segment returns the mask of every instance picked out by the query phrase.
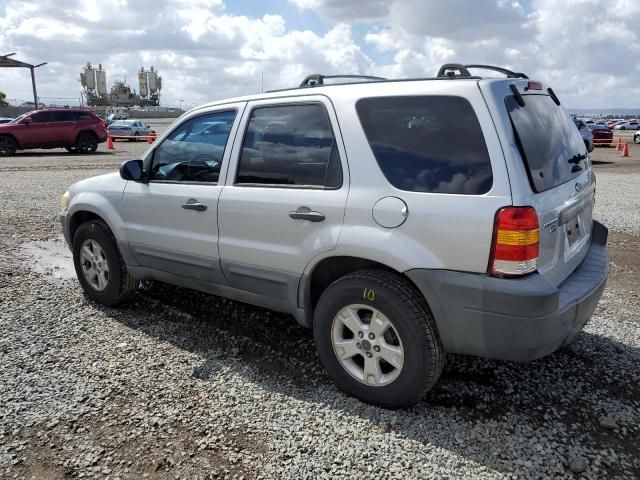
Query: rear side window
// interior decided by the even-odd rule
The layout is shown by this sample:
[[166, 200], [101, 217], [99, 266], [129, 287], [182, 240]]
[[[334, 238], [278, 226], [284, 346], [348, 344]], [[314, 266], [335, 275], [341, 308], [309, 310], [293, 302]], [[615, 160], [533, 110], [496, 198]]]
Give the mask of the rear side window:
[[95, 116], [94, 118], [90, 113], [84, 112], [73, 112], [76, 120], [80, 121], [85, 120], [95, 120]]
[[517, 142], [535, 192], [542, 192], [564, 183], [579, 175], [586, 167], [587, 150], [580, 133], [572, 120], [560, 106], [556, 105], [549, 95], [523, 95], [525, 104], [522, 108], [512, 96], [506, 96], [505, 102], [516, 136]]
[[75, 120], [74, 115], [74, 113], [70, 111], [55, 111], [51, 113], [53, 114], [53, 120], [57, 122], [62, 122], [73, 121]]
[[478, 119], [470, 103], [462, 97], [450, 96], [404, 96], [394, 97], [365, 98], [358, 101], [356, 109], [367, 139], [379, 166], [389, 182], [398, 189], [417, 192], [477, 195], [487, 193], [491, 188], [493, 180], [489, 154]]
[[253, 185], [298, 186], [324, 188], [340, 188], [342, 181], [340, 159], [327, 112], [321, 104], [296, 105], [265, 107], [257, 108], [253, 110], [244, 140], [237, 177], [236, 184]]

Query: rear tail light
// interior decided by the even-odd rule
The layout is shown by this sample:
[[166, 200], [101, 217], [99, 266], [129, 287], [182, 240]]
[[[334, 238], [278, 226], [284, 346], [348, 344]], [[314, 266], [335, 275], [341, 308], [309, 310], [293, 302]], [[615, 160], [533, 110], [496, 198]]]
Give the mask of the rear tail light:
[[527, 89], [530, 90], [542, 90], [542, 83], [537, 81], [529, 81], [527, 85]]
[[497, 276], [520, 276], [537, 271], [537, 263], [539, 252], [539, 226], [537, 213], [533, 207], [505, 207], [496, 212], [491, 253], [488, 270], [489, 274]]

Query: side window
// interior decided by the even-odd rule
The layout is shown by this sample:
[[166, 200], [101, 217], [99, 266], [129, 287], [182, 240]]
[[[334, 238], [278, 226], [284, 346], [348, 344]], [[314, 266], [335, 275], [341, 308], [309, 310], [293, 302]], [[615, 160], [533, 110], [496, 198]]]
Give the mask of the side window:
[[62, 122], [73, 121], [75, 120], [73, 112], [69, 111], [53, 111], [55, 112], [51, 112], [53, 116], [53, 121], [58, 122]]
[[236, 115], [236, 111], [224, 111], [198, 116], [188, 120], [174, 130], [156, 149], [153, 156], [150, 180], [163, 181], [196, 182], [217, 183], [225, 149], [231, 128]]
[[53, 121], [53, 117], [52, 112], [47, 111], [44, 111], [33, 114], [31, 117], [33, 121], [33, 123], [46, 123], [51, 122]]
[[79, 121], [88, 120], [92, 120], [93, 118], [89, 113], [79, 112], [74, 112], [74, 114], [75, 120]]
[[339, 156], [328, 115], [324, 107], [319, 104], [261, 107], [253, 110], [245, 136], [235, 184], [258, 185], [309, 186], [323, 188], [339, 188], [342, 183], [342, 173]]
[[480, 124], [471, 104], [465, 98], [453, 96], [403, 96], [393, 97], [365, 98], [358, 101], [356, 107], [359, 118], [371, 149], [380, 168], [388, 181], [396, 188], [408, 191], [438, 193], [479, 195], [489, 192], [493, 182], [490, 158]]

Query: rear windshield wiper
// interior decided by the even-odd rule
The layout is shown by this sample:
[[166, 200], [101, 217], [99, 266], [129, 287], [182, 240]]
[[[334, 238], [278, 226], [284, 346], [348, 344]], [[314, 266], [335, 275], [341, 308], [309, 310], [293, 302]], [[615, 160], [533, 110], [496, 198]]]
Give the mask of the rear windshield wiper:
[[583, 160], [587, 158], [587, 155], [585, 154], [577, 154], [567, 160], [569, 164], [577, 164], [581, 162]]

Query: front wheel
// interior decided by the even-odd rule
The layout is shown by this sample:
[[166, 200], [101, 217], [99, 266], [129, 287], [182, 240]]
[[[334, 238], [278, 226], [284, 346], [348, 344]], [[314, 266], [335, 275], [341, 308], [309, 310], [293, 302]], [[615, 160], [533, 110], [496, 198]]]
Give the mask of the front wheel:
[[634, 136], [634, 143], [636, 144], [640, 144], [640, 134], [638, 134]]
[[82, 224], [77, 230], [73, 239], [73, 260], [78, 279], [85, 293], [90, 299], [105, 305], [116, 305], [129, 299], [136, 291], [138, 282], [133, 279], [126, 270], [126, 266], [117, 246], [116, 240], [107, 225], [103, 221], [96, 220]]
[[17, 147], [17, 143], [12, 137], [8, 136], [0, 136], [0, 156], [9, 156], [15, 154]]
[[419, 291], [403, 277], [390, 272], [371, 270], [352, 273], [336, 281], [325, 290], [318, 302], [314, 316], [314, 334], [320, 360], [330, 376], [343, 391], [368, 403], [387, 408], [401, 408], [410, 406], [421, 400], [437, 381], [444, 367], [444, 352], [440, 342], [434, 320], [429, 308]]

